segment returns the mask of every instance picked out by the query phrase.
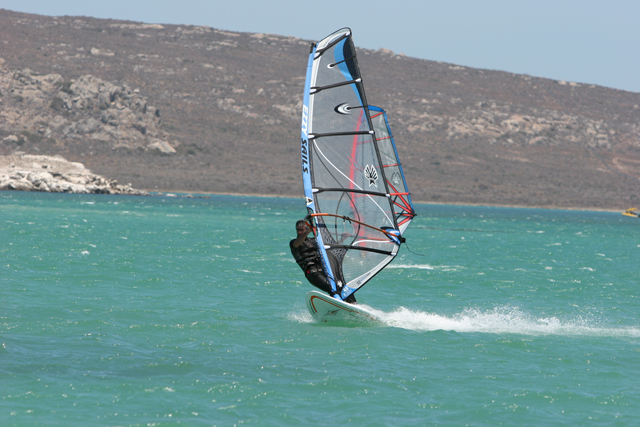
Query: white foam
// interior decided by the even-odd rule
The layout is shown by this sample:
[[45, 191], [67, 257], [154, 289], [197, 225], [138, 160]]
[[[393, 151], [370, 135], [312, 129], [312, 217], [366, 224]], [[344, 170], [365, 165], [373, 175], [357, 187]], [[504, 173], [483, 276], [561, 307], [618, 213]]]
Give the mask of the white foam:
[[462, 312], [449, 317], [433, 313], [412, 310], [402, 307], [388, 313], [374, 310], [379, 317], [389, 326], [418, 331], [430, 331], [443, 330], [461, 332], [473, 332], [503, 334], [508, 333], [530, 335], [592, 336], [623, 337], [640, 338], [640, 328], [614, 328], [600, 327], [582, 318], [576, 318], [568, 320], [562, 320], [556, 317], [537, 317], [526, 314], [517, 307], [506, 306], [487, 311], [476, 309], [466, 309]]
[[[536, 336], [548, 335], [567, 336], [584, 336], [630, 338], [640, 338], [640, 327], [604, 327], [597, 325], [595, 321], [589, 321], [581, 317], [566, 320], [562, 320], [556, 317], [537, 317], [527, 314], [518, 307], [504, 306], [485, 311], [478, 309], [466, 309], [449, 317], [443, 315], [400, 307], [392, 312], [385, 312], [362, 304], [361, 306], [383, 321], [383, 325], [404, 329], [422, 332], [442, 330], [469, 333], [514, 334]], [[300, 323], [314, 323], [315, 321], [305, 307], [296, 306], [294, 310], [286, 314], [289, 320]]]
[[392, 264], [386, 267], [389, 269], [419, 269], [434, 270], [434, 267], [430, 265], [426, 264], [415, 265], [403, 264]]
[[300, 323], [311, 323], [315, 322], [315, 321], [312, 316], [305, 307], [304, 311], [300, 309], [301, 310], [296, 310], [295, 312], [291, 312], [287, 313], [287, 318], [292, 321]]

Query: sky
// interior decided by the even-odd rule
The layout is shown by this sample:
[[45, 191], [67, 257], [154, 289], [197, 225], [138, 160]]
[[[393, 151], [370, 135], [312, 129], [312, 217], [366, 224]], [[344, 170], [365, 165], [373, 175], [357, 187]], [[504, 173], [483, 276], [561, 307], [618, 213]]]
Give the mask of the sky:
[[49, 16], [86, 16], [165, 24], [204, 25], [223, 30], [259, 33], [270, 33], [318, 41], [341, 27], [351, 27], [356, 47], [371, 49], [384, 48], [416, 58], [445, 62], [475, 68], [496, 70], [585, 84], [593, 84], [640, 93], [640, 0], [367, 0], [363, 1], [255, 0], [0, 0], [0, 8]]

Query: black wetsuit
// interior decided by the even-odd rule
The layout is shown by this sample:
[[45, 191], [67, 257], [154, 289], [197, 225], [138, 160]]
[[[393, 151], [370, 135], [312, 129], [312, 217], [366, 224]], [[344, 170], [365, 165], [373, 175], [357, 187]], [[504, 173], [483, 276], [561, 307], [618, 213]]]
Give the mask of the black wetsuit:
[[324, 272], [319, 254], [317, 250], [316, 242], [314, 238], [306, 238], [299, 247], [295, 248], [293, 245], [295, 239], [290, 241], [290, 249], [294, 258], [305, 274], [305, 276], [310, 283], [325, 292], [332, 294], [331, 286]]
[[[300, 246], [296, 248], [293, 246], [295, 239], [290, 241], [290, 250], [295, 260], [304, 272], [307, 279], [311, 284], [330, 295], [334, 294], [329, 281], [323, 269], [321, 260], [317, 248], [315, 238], [306, 238]], [[350, 295], [345, 302], [355, 303], [356, 301], [354, 296]]]

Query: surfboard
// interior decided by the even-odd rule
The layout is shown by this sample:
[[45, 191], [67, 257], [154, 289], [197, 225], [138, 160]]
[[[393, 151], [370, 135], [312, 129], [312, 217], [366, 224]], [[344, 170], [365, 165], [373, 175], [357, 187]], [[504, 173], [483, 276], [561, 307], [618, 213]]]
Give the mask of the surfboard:
[[357, 304], [350, 304], [332, 297], [326, 294], [316, 291], [311, 291], [307, 293], [306, 299], [307, 307], [312, 316], [318, 321], [323, 322], [345, 321], [350, 322], [379, 322], [382, 320], [371, 311]]

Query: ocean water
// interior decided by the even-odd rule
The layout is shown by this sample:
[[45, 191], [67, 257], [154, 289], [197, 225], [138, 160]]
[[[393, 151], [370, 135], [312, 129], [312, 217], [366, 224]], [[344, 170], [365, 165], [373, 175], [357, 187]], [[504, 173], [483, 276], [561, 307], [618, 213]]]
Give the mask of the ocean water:
[[640, 221], [614, 213], [435, 205], [417, 205], [419, 215], [406, 233], [408, 243], [392, 265], [357, 293], [358, 301], [377, 310], [384, 321], [377, 325], [316, 324], [305, 309], [304, 294], [312, 289], [289, 254], [288, 241], [295, 236], [294, 223], [304, 212], [302, 199], [213, 196], [209, 198], [113, 196], [0, 192], [0, 426], [299, 426], [303, 425], [406, 426], [640, 426], [640, 302], [639, 295]]

